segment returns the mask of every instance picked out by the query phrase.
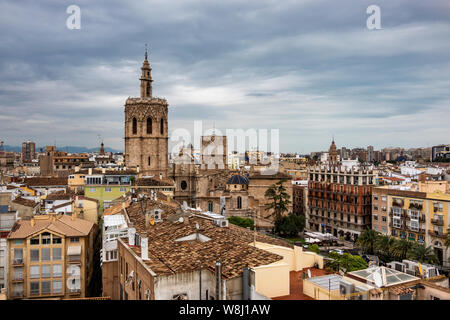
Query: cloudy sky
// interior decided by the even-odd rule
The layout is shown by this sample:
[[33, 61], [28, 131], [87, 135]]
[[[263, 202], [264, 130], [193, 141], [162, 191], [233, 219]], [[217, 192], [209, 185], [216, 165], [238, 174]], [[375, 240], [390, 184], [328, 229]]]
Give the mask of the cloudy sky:
[[[305, 153], [328, 149], [333, 134], [338, 146], [355, 147], [373, 145], [377, 149], [389, 146], [424, 147], [450, 142], [450, 0], [415, 1], [411, 0], [307, 0], [259, 1], [211, 0], [98, 1], [2, 0], [0, 4], [0, 139], [9, 145], [18, 145], [26, 139], [33, 139], [39, 147], [50, 144], [94, 147], [99, 144], [99, 134], [108, 147], [123, 150], [124, 103], [127, 97], [139, 95], [139, 74], [144, 54], [144, 44], [149, 43], [155, 96], [167, 98], [169, 105], [169, 129], [192, 128], [194, 120], [203, 120], [203, 128], [214, 127], [221, 129], [280, 129], [280, 151]], [[81, 30], [69, 30], [66, 25], [68, 6], [73, 4], [81, 7]], [[366, 25], [368, 6], [374, 4], [381, 8], [381, 30], [369, 30]]]

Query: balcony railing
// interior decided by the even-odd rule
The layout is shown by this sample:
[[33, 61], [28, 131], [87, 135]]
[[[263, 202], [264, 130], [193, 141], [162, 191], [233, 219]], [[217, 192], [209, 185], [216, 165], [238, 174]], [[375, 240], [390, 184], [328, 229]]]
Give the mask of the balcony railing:
[[12, 281], [20, 282], [24, 280], [23, 274], [18, 274], [20, 275], [13, 275]]
[[69, 294], [80, 294], [81, 292], [81, 288], [78, 288], [74, 289], [68, 289]]
[[22, 265], [23, 263], [23, 258], [15, 258], [17, 259], [13, 259], [13, 265]]
[[432, 220], [431, 218], [431, 223], [435, 225], [442, 226], [443, 226], [444, 222], [443, 219], [437, 219], [433, 218]]
[[422, 210], [423, 209], [423, 205], [421, 204], [414, 203], [410, 203], [409, 208], [412, 209]]
[[430, 230], [430, 235], [441, 238], [445, 238], [444, 239], [447, 237], [447, 233], [446, 235], [445, 233], [434, 230]]

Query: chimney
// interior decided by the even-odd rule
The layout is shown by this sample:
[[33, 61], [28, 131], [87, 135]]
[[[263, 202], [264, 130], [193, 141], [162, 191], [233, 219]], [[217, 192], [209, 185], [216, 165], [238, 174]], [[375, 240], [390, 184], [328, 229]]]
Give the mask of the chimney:
[[31, 217], [30, 222], [32, 227], [36, 226], [35, 225], [35, 221], [34, 217]]
[[92, 168], [88, 168], [88, 175], [92, 175]]
[[77, 213], [76, 212], [72, 212], [71, 218], [72, 222], [73, 220], [74, 222], [77, 217]]
[[137, 173], [141, 172], [140, 171], [140, 167], [141, 166], [137, 165], [136, 170]]
[[148, 237], [146, 232], [142, 232], [144, 233], [141, 233], [141, 256], [142, 260], [149, 260], [148, 255]]
[[159, 176], [160, 180], [162, 180], [162, 173], [160, 173]]
[[128, 243], [130, 246], [134, 246], [135, 244], [135, 238], [136, 228], [135, 230], [134, 225], [131, 221], [128, 230]]
[[102, 168], [102, 173], [105, 174], [106, 172], [106, 168]]
[[145, 226], [147, 229], [150, 225], [150, 220], [151, 216], [150, 212], [146, 211], [148, 212], [145, 212]]

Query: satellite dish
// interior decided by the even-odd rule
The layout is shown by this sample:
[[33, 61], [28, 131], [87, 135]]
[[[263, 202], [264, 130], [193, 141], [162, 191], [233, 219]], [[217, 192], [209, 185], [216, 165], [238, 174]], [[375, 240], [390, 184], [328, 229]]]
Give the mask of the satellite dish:
[[376, 286], [380, 288], [381, 286], [382, 288], [383, 283], [381, 274], [380, 274], [379, 270], [378, 270], [374, 272], [373, 277], [374, 281]]
[[311, 278], [311, 272], [309, 268], [307, 271], [308, 278]]
[[183, 210], [187, 210], [188, 206], [186, 201], [183, 201]]
[[184, 218], [182, 217], [181, 216], [178, 220], [178, 222], [183, 223], [184, 222]]
[[198, 223], [196, 223], [196, 224], [196, 228], [198, 231], [199, 227]]

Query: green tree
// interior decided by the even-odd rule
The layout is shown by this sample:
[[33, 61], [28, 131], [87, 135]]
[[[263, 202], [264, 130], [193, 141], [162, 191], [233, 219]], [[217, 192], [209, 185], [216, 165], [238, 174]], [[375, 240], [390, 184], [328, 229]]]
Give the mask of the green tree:
[[377, 231], [370, 229], [363, 231], [358, 238], [356, 242], [356, 244], [366, 252], [370, 254], [374, 254], [375, 244], [379, 234]]
[[318, 245], [316, 244], [311, 244], [313, 245], [308, 245], [307, 249], [318, 254], [320, 254], [320, 249]]
[[421, 244], [414, 244], [407, 254], [407, 258], [411, 260], [415, 260], [424, 263], [438, 264], [440, 262], [439, 261], [433, 250], [434, 249], [430, 246], [426, 247], [425, 245]]
[[299, 216], [289, 212], [289, 215], [281, 217], [275, 221], [274, 226], [274, 233], [275, 233], [281, 236], [288, 236], [292, 237], [297, 236], [299, 232], [300, 232], [304, 229], [305, 223], [304, 216]]
[[393, 256], [397, 259], [400, 260], [406, 259], [408, 251], [410, 251], [412, 248], [414, 244], [415, 243], [406, 239], [399, 239], [401, 240], [396, 240], [393, 246], [392, 251]]
[[361, 257], [357, 255], [352, 255], [348, 253], [344, 253], [343, 255], [333, 252], [331, 252], [328, 257], [334, 260], [328, 265], [334, 270], [337, 271], [342, 270], [346, 273], [359, 270], [366, 269], [368, 266], [365, 260]]
[[382, 259], [386, 261], [386, 260], [391, 261], [393, 256], [393, 249], [396, 242], [395, 238], [392, 237], [387, 235], [379, 235], [376, 239], [375, 244], [375, 248], [378, 255], [382, 257]]
[[274, 216], [274, 222], [280, 219], [284, 212], [288, 212], [288, 207], [290, 203], [290, 195], [286, 192], [286, 188], [282, 184], [287, 181], [287, 179], [283, 179], [278, 182], [272, 185], [265, 191], [265, 197], [271, 201], [265, 205], [266, 211], [273, 210], [273, 211], [268, 217]]
[[231, 223], [239, 226], [245, 228], [250, 228], [252, 231], [254, 228], [254, 222], [252, 219], [246, 218], [242, 218], [237, 216], [233, 216], [228, 219], [229, 223]]

